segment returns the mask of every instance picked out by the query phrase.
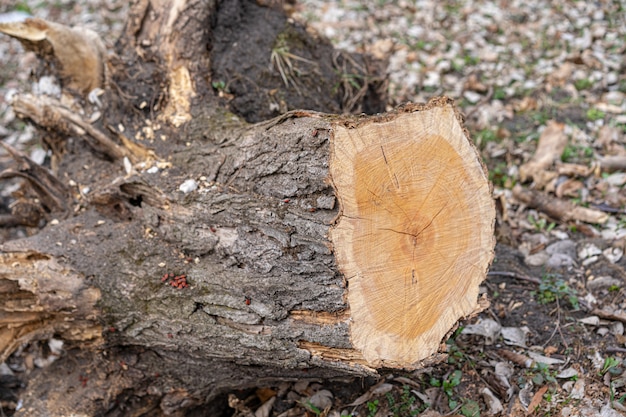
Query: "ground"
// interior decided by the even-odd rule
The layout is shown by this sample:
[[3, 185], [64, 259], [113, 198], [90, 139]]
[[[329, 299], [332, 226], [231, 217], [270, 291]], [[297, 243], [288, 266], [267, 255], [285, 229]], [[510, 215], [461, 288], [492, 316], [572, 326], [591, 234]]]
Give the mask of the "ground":
[[[307, 381], [234, 394], [225, 415], [244, 415], [247, 409], [265, 416], [327, 415], [394, 416], [457, 414], [468, 416], [510, 415], [611, 416], [625, 413], [626, 294], [626, 260], [623, 256], [626, 238], [624, 143], [626, 139], [626, 4], [623, 0], [590, 2], [557, 0], [469, 1], [402, 0], [394, 1], [334, 1], [304, 0], [290, 7], [291, 18], [307, 23], [342, 49], [369, 53], [388, 61], [389, 108], [407, 101], [423, 102], [436, 95], [451, 96], [466, 116], [466, 124], [489, 169], [498, 210], [496, 259], [482, 288], [492, 303], [482, 314], [463, 323], [448, 342], [448, 362], [412, 373], [386, 373], [381, 381]], [[0, 0], [0, 12], [20, 9], [51, 20], [84, 24], [100, 33], [109, 47], [121, 31], [126, 2], [96, 0], [60, 1], [48, 4], [33, 0], [15, 2]], [[0, 138], [29, 150], [35, 159], [41, 151], [32, 145], [33, 129], [16, 119], [6, 101], [11, 92], [26, 82], [29, 55], [21, 59], [19, 43], [0, 37]], [[37, 346], [26, 346], [0, 368], [5, 385], [26, 378], [33, 365], [23, 358], [37, 356]], [[15, 401], [0, 400], [5, 408], [15, 407]], [[584, 217], [573, 208], [589, 208]], [[11, 190], [4, 189], [0, 197], [6, 199]], [[612, 160], [621, 161], [621, 167], [608, 164]]]

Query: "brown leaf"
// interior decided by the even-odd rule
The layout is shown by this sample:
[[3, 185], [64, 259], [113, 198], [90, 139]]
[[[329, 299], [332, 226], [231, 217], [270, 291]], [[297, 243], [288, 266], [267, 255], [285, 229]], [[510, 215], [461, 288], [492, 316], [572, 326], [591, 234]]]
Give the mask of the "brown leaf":
[[536, 151], [531, 160], [524, 164], [520, 168], [520, 177], [522, 182], [536, 178], [538, 174], [551, 168], [555, 161], [559, 160], [567, 143], [568, 139], [564, 132], [565, 124], [553, 121], [549, 121], [545, 129], [540, 136], [538, 145]]
[[559, 86], [563, 86], [566, 81], [570, 80], [572, 74], [574, 69], [574, 65], [570, 62], [565, 62], [565, 63], [558, 68], [558, 69], [548, 76], [548, 84], [554, 87]]
[[536, 110], [538, 106], [536, 99], [527, 96], [523, 98], [516, 103], [514, 107], [517, 112], [525, 112], [529, 111]]
[[592, 174], [595, 168], [584, 165], [568, 163], [558, 163], [557, 166], [557, 171], [559, 175], [586, 177]]
[[579, 197], [578, 192], [585, 187], [580, 181], [573, 179], [569, 179], [562, 182], [556, 187], [555, 192], [556, 196], [560, 198], [565, 197]]
[[256, 390], [256, 394], [259, 399], [261, 403], [265, 403], [267, 401], [271, 398], [276, 396], [276, 391], [272, 389], [268, 388], [260, 388]]
[[475, 91], [480, 93], [484, 93], [488, 91], [488, 87], [480, 81], [479, 77], [475, 74], [470, 74], [467, 79], [466, 83], [465, 84], [465, 88], [466, 90]]
[[539, 405], [542, 399], [548, 388], [547, 384], [546, 386], [541, 387], [534, 395], [529, 405], [528, 406], [528, 410], [527, 415], [533, 413], [534, 411]]
[[548, 356], [549, 356], [557, 352], [558, 350], [558, 348], [554, 346], [546, 346], [544, 349], [544, 354]]
[[41, 58], [47, 61], [55, 61], [60, 64], [59, 75], [65, 86], [86, 95], [95, 88], [101, 87], [104, 83], [104, 70], [106, 50], [97, 33], [88, 29], [79, 27], [72, 28], [64, 25], [37, 18], [28, 18], [21, 21], [13, 21], [0, 24], [0, 31], [21, 41], [26, 49], [35, 51]]

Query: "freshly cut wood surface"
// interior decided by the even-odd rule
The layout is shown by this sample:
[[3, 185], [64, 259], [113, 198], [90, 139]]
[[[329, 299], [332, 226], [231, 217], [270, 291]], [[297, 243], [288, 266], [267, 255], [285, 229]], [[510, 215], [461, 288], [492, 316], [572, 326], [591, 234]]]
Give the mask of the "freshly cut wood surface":
[[331, 142], [330, 174], [342, 209], [331, 236], [339, 268], [348, 280], [348, 298], [351, 314], [351, 337], [354, 348], [361, 350], [369, 365], [413, 368], [415, 364], [437, 351], [443, 338], [459, 319], [470, 314], [477, 308], [478, 288], [493, 257], [495, 211], [486, 172], [461, 123], [461, 119], [449, 99], [439, 98], [424, 106], [409, 105], [393, 115], [335, 128]]

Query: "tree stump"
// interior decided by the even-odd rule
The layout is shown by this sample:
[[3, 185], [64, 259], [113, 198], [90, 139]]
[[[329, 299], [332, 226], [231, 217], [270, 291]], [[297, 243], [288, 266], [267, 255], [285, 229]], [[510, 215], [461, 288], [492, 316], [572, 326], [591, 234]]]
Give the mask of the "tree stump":
[[[0, 247], [0, 309], [0, 360], [5, 360], [18, 345], [55, 336], [64, 340], [67, 353], [31, 380], [24, 397], [24, 412], [62, 415], [71, 412], [89, 415], [142, 410], [157, 415], [179, 415], [206, 404], [229, 390], [303, 378], [376, 375], [379, 368], [413, 369], [441, 359], [442, 343], [457, 321], [479, 310], [478, 289], [493, 256], [495, 212], [486, 171], [450, 98], [437, 98], [424, 105], [410, 104], [380, 116], [339, 116], [297, 109], [252, 125], [225, 109], [246, 94], [211, 88], [207, 74], [220, 74], [204, 51], [216, 24], [263, 15], [289, 26], [277, 11], [246, 2], [227, 4], [135, 2], [117, 57], [109, 62], [110, 78], [103, 83], [105, 108], [74, 97], [73, 105], [53, 97], [19, 94], [13, 102], [15, 112], [51, 133], [44, 140], [53, 153], [53, 176], [18, 151], [8, 148], [19, 167], [0, 174], [0, 178], [22, 177], [24, 191], [11, 220], [4, 224], [46, 224], [27, 238], [4, 242]], [[273, 79], [300, 100], [307, 89], [306, 75], [290, 84], [275, 66]], [[367, 83], [350, 95], [353, 105], [370, 100], [376, 89]], [[315, 50], [292, 50], [288, 53], [314, 63]], [[284, 32], [304, 34], [290, 27], [274, 33], [278, 42], [286, 42]], [[321, 94], [331, 98], [332, 85], [320, 85]], [[275, 98], [265, 86], [269, 102]]]

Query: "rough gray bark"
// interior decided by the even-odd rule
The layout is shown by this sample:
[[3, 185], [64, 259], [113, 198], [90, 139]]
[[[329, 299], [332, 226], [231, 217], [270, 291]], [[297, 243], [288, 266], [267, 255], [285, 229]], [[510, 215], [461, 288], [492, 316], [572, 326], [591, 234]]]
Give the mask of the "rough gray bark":
[[[359, 365], [359, 354], [350, 349], [343, 276], [337, 271], [327, 237], [328, 229], [337, 213], [332, 187], [326, 183], [329, 123], [320, 117], [286, 119], [270, 127], [261, 125], [235, 133], [230, 144], [209, 144], [194, 153], [218, 152], [223, 162], [213, 181], [200, 181], [200, 189], [186, 195], [176, 189], [182, 178], [145, 173], [113, 180], [113, 186], [92, 198], [116, 202], [124, 210], [98, 211], [91, 208], [56, 225], [47, 227], [32, 238], [7, 242], [1, 246], [5, 264], [24, 251], [43, 269], [62, 265], [65, 276], [82, 277], [83, 292], [101, 293], [99, 316], [90, 315], [84, 325], [80, 320], [81, 299], [71, 301], [79, 306], [70, 319], [75, 333], [103, 348], [102, 354], [114, 355], [121, 346], [142, 350], [120, 373], [128, 385], [149, 385], [158, 391], [171, 387], [189, 392], [191, 403], [203, 403], [228, 389], [257, 385], [263, 380], [374, 374], [372, 369]], [[121, 394], [119, 383], [110, 383], [112, 375], [102, 371], [102, 379], [95, 378], [83, 388], [77, 378], [66, 383], [76, 387], [76, 395], [42, 404], [40, 398], [45, 387], [57, 392], [59, 382], [41, 380], [29, 393], [30, 407], [52, 410], [55, 405], [94, 412], [94, 402], [87, 402], [81, 388], [111, 399]], [[178, 289], [161, 281], [163, 274], [170, 272], [187, 275], [188, 288]], [[67, 318], [44, 325], [47, 334], [60, 334], [61, 325], [68, 325]], [[172, 164], [191, 163], [188, 150], [171, 155]], [[4, 270], [3, 283], [23, 279], [20, 272]], [[338, 356], [331, 359], [312, 354], [318, 346]], [[39, 288], [30, 297], [46, 297]], [[91, 329], [101, 324], [102, 336]], [[93, 306], [93, 298], [83, 303]]]

